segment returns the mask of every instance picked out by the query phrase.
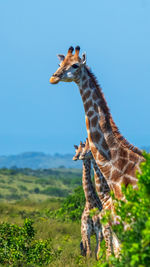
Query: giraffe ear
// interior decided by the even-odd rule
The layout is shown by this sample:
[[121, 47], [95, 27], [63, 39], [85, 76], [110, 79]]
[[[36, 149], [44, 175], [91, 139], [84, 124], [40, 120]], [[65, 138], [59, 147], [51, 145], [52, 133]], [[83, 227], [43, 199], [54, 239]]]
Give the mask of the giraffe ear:
[[82, 64], [86, 64], [86, 54], [85, 51], [82, 55], [82, 59], [81, 60]]
[[78, 146], [76, 145], [73, 146], [75, 147], [73, 148], [78, 149]]
[[61, 54], [58, 54], [57, 56], [60, 62], [62, 62], [65, 58], [65, 56]]

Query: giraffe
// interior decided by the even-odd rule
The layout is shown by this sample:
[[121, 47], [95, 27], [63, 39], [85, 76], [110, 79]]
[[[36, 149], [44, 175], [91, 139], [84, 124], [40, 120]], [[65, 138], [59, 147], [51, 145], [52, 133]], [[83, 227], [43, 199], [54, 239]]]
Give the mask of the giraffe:
[[117, 199], [124, 199], [121, 188], [122, 183], [127, 187], [129, 183], [137, 190], [137, 184], [136, 171], [140, 171], [139, 165], [144, 159], [140, 150], [129, 143], [120, 133], [115, 123], [114, 122], [101, 89], [94, 75], [86, 64], [86, 55], [84, 52], [81, 59], [79, 56], [80, 48], [78, 45], [75, 49], [75, 54], [73, 54], [74, 47], [70, 47], [66, 56], [62, 55], [58, 56], [60, 60], [60, 66], [55, 73], [51, 76], [50, 81], [51, 84], [56, 84], [61, 81], [68, 82], [74, 81], [79, 88], [85, 112], [86, 125], [91, 152], [100, 170]]
[[[82, 180], [83, 188], [85, 196], [86, 201], [83, 213], [82, 212], [81, 225], [81, 232], [82, 240], [80, 244], [81, 252], [82, 256], [91, 256], [91, 251], [90, 238], [92, 234], [96, 234], [96, 243], [95, 256], [98, 261], [100, 246], [103, 237], [102, 236], [102, 230], [100, 220], [98, 215], [100, 211], [102, 208], [101, 202], [100, 201], [96, 194], [91, 178], [91, 160], [89, 159], [84, 159], [83, 157], [82, 162], [83, 160]], [[81, 141], [79, 146], [75, 146], [76, 152], [75, 157], [74, 155], [73, 160], [78, 160], [81, 153], [85, 145]], [[96, 215], [95, 213], [91, 218], [90, 212], [96, 207], [99, 211]]]
[[[118, 216], [116, 216], [114, 209], [113, 202], [112, 198], [110, 194], [110, 189], [108, 185], [106, 180], [99, 169], [91, 152], [91, 150], [89, 144], [88, 138], [87, 138], [84, 146], [81, 152], [80, 151], [79, 159], [83, 160], [87, 160], [87, 159], [91, 160], [94, 170], [94, 175], [96, 190], [99, 198], [102, 204], [102, 210], [99, 215], [101, 221], [106, 210], [110, 210], [112, 212], [113, 218], [113, 223], [118, 221]], [[117, 237], [111, 228], [111, 221], [106, 224], [107, 225], [102, 225], [102, 231], [106, 246], [106, 253], [107, 259], [113, 252], [116, 257], [119, 257], [120, 249], [120, 243]]]

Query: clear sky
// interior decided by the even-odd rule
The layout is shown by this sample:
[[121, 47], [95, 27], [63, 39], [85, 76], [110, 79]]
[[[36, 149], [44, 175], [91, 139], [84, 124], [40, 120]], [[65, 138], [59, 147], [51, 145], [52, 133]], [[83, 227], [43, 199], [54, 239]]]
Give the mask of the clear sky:
[[104, 0], [86, 1], [78, 0], [74, 1], [68, 0], [59, 1], [43, 0], [0, 0], [0, 7], [0, 155], [16, 154], [27, 151], [39, 151], [52, 154], [56, 152], [63, 153], [70, 153], [74, 152], [73, 145], [86, 138], [86, 132], [83, 106], [77, 86], [73, 83], [61, 83], [55, 86], [49, 84], [49, 78], [56, 70], [58, 66], [58, 60], [55, 56], [59, 53], [66, 53], [70, 45], [80, 45], [81, 51], [87, 51], [87, 63], [91, 68], [101, 85], [113, 117], [122, 134], [132, 143], [137, 146], [150, 145], [150, 0]]

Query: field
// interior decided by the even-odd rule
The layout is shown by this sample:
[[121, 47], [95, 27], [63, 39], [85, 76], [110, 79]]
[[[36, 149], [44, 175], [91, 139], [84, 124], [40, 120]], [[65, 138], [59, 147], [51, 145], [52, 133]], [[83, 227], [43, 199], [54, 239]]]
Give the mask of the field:
[[[53, 248], [61, 250], [60, 255], [48, 265], [44, 266], [93, 266], [95, 259], [93, 254], [91, 259], [87, 260], [80, 255], [80, 247], [79, 247], [81, 239], [80, 232], [80, 220], [76, 221], [65, 221], [60, 218], [53, 218], [49, 215], [61, 207], [65, 197], [71, 194], [77, 186], [81, 185], [81, 170], [68, 169], [55, 169], [34, 171], [30, 169], [18, 169], [16, 170], [0, 169], [0, 197], [1, 203], [0, 208], [1, 216], [0, 223], [5, 222], [22, 226], [25, 218], [29, 218], [34, 221], [35, 239], [40, 240], [51, 239]], [[92, 239], [93, 252], [94, 252], [95, 240], [93, 236]]]
[[[150, 169], [150, 155], [145, 153], [144, 154], [146, 161], [141, 164], [141, 174], [137, 174], [139, 190], [134, 190], [131, 186], [123, 187], [123, 192], [128, 202], [115, 200], [116, 213], [120, 216], [119, 222], [112, 227], [122, 244], [121, 254], [119, 259], [112, 256], [106, 262], [104, 241], [101, 245], [100, 261], [96, 262], [94, 255], [95, 243], [95, 237], [92, 236], [91, 241], [93, 254], [91, 258], [87, 259], [80, 255], [80, 240], [81, 242], [80, 227], [81, 215], [83, 211], [85, 203], [85, 198], [81, 182], [81, 170], [65, 169], [64, 168], [43, 170], [19, 169], [10, 170], [6, 169], [0, 169], [0, 201], [1, 199], [0, 210], [1, 215], [0, 222], [0, 262], [1, 266], [23, 267], [46, 266], [56, 266], [60, 267], [65, 266], [69, 267], [78, 266], [99, 267], [114, 266], [118, 267], [129, 266], [150, 266]], [[124, 231], [124, 223], [131, 226]], [[103, 224], [109, 219], [109, 214], [104, 219]]]
[[58, 169], [32, 170], [30, 169], [17, 169], [13, 170], [5, 169], [0, 169], [0, 201], [3, 202], [8, 202], [6, 201], [12, 202], [17, 200], [28, 199], [34, 201], [43, 201], [51, 198], [52, 197], [65, 197], [69, 194], [73, 192], [74, 188], [82, 184], [81, 175], [81, 169], [70, 169], [60, 168]]

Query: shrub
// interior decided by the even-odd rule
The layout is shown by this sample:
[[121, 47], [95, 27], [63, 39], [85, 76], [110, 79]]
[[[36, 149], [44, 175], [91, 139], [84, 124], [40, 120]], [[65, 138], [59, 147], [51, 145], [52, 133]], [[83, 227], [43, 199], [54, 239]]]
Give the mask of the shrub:
[[60, 250], [54, 250], [52, 246], [51, 240], [36, 240], [34, 239], [35, 233], [35, 231], [33, 227], [33, 221], [29, 219], [25, 219], [24, 224], [22, 227], [18, 227], [20, 226], [14, 224], [4, 223], [0, 224], [0, 263], [3, 264], [7, 264], [10, 266], [24, 266], [27, 264], [32, 264], [32, 266], [36, 265], [37, 266], [44, 266], [52, 261], [60, 254]]
[[[103, 263], [102, 259], [96, 266], [109, 266], [122, 267], [139, 266], [143, 267], [146, 266], [150, 266], [150, 154], [143, 153], [146, 161], [141, 164], [141, 168], [142, 174], [137, 173], [138, 181], [138, 190], [134, 190], [131, 186], [126, 187], [128, 188], [123, 187], [123, 192], [126, 196], [127, 202], [119, 201], [116, 200], [116, 211], [120, 218], [120, 224], [113, 227], [115, 231], [121, 242], [121, 254], [119, 260], [111, 257], [108, 262]], [[124, 224], [129, 225], [129, 226], [125, 232], [124, 228]]]
[[61, 197], [66, 197], [68, 194], [68, 190], [59, 188], [57, 187], [48, 187], [40, 192], [43, 194], [54, 196]]
[[35, 189], [34, 187], [34, 193], [38, 194], [39, 192], [40, 194], [40, 190], [37, 186]]
[[47, 216], [54, 217], [60, 219], [64, 221], [78, 221], [82, 218], [81, 217], [85, 204], [85, 199], [84, 192], [82, 186], [80, 186], [75, 189], [73, 194], [69, 195], [63, 202], [60, 209], [59, 209], [55, 211], [47, 211]]

